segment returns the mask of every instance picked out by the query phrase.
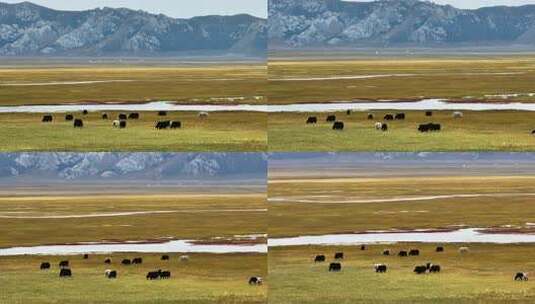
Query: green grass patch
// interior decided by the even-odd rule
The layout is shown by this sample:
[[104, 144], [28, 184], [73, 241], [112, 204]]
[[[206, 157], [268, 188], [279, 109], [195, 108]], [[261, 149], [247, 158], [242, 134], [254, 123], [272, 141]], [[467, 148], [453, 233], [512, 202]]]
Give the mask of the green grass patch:
[[[434, 253], [435, 244], [412, 244], [389, 244], [368, 246], [368, 250], [362, 251], [356, 246], [339, 247], [335, 246], [310, 246], [279, 248], [270, 248], [269, 257], [269, 271], [270, 277], [269, 302], [277, 304], [354, 303], [461, 303], [465, 304], [486, 303], [529, 303], [535, 301], [535, 285], [531, 282], [514, 282], [513, 277], [516, 272], [521, 271], [529, 272], [535, 268], [535, 263], [528, 258], [533, 250], [533, 245], [455, 244], [446, 245], [444, 253]], [[400, 258], [396, 256], [382, 256], [382, 252], [385, 247], [397, 253], [400, 249], [419, 248], [422, 254], [418, 257]], [[342, 272], [338, 273], [328, 273], [328, 264], [336, 251], [343, 251], [345, 255]], [[417, 275], [413, 273], [414, 266], [424, 264], [428, 262], [441, 265], [442, 271], [438, 274]], [[376, 274], [373, 269], [374, 263], [386, 263], [389, 268], [386, 274]], [[326, 263], [314, 263], [313, 259], [316, 254], [326, 254], [328, 258]], [[470, 246], [470, 253], [463, 255], [458, 253], [459, 246]]]
[[[342, 131], [332, 131], [332, 123], [324, 122], [328, 114], [316, 113], [270, 113], [268, 120], [269, 151], [277, 152], [304, 151], [427, 151], [535, 151], [535, 138], [530, 134], [535, 127], [534, 121], [535, 117], [535, 112], [513, 111], [463, 111], [465, 117], [461, 119], [454, 119], [451, 111], [435, 111], [432, 117], [426, 117], [424, 111], [372, 111], [375, 115], [376, 120], [367, 120], [367, 112], [357, 112], [347, 116], [345, 112], [336, 113], [338, 120], [343, 121], [346, 128]], [[377, 131], [374, 126], [376, 121], [381, 121], [385, 113], [406, 112], [407, 120], [387, 122], [389, 126], [388, 132]], [[417, 129], [419, 124], [429, 122], [442, 123], [442, 132], [420, 133]], [[319, 121], [318, 125], [305, 125], [308, 116], [317, 116]]]
[[[192, 112], [169, 112], [167, 117], [159, 117], [156, 112], [140, 112], [141, 118], [137, 120], [128, 120], [127, 129], [112, 128], [112, 121], [117, 116], [118, 112], [108, 112], [111, 120], [101, 120], [101, 112], [91, 112], [87, 115], [74, 113], [76, 117], [84, 119], [84, 129], [75, 129], [72, 122], [64, 121], [65, 114], [54, 114], [54, 123], [41, 123], [42, 114], [0, 114], [0, 137], [2, 141], [0, 152], [31, 151], [81, 151], [85, 152], [106, 151], [156, 151], [160, 152], [191, 151], [202, 152], [219, 151], [264, 151], [267, 145], [266, 126], [266, 114], [262, 113], [234, 112], [222, 112], [212, 113], [206, 118], [202, 119]], [[182, 128], [174, 130], [155, 130], [155, 123], [160, 120], [177, 120], [182, 122]]]
[[[232, 304], [267, 303], [267, 284], [262, 286], [248, 286], [249, 276], [267, 276], [267, 260], [265, 254], [189, 254], [190, 262], [179, 262], [179, 254], [170, 254], [170, 261], [160, 261], [161, 254], [124, 253], [107, 255], [90, 255], [89, 260], [83, 260], [81, 256], [32, 256], [0, 257], [0, 284], [2, 288], [0, 295], [0, 303], [26, 304], [79, 303], [147, 303], [154, 304], [171, 303], [206, 304], [211, 303]], [[167, 280], [149, 281], [145, 279], [146, 272], [159, 269], [170, 270], [173, 278]], [[70, 261], [73, 277], [68, 279], [59, 279], [58, 262], [66, 259]], [[133, 258], [143, 257], [143, 265], [121, 266], [120, 261], [124, 258]], [[113, 269], [118, 271], [118, 280], [107, 280], [104, 275], [105, 269]], [[42, 261], [51, 262], [52, 268], [47, 271], [38, 270]], [[108, 256], [112, 258], [112, 265], [104, 265], [104, 259]]]

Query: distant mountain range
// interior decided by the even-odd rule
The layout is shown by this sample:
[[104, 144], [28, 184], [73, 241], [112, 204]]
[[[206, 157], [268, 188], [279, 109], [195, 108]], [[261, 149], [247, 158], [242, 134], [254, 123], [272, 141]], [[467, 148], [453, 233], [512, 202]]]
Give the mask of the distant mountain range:
[[211, 179], [253, 178], [265, 179], [267, 172], [267, 155], [259, 153], [66, 153], [0, 153], [0, 183], [14, 179], [36, 179], [52, 181], [84, 180], [109, 181], [134, 180], [165, 181], [174, 180]]
[[267, 29], [266, 20], [248, 15], [195, 17], [191, 19], [174, 19], [161, 14], [157, 15], [123, 8], [118, 9], [108, 8], [79, 11], [58, 11], [26, 2], [18, 4], [0, 3], [0, 56], [41, 56], [45, 55], [68, 56], [162, 56], [187, 55], [233, 55], [265, 56], [267, 45]]
[[428, 1], [406, 0], [382, 0], [371, 2], [352, 2], [336, 0], [269, 0], [269, 48], [376, 47], [419, 46], [431, 47], [490, 46], [535, 45], [535, 4], [518, 7], [509, 7], [501, 6], [480, 8], [476, 10], [462, 10], [449, 5], [439, 5]]
[[276, 165], [280, 162], [286, 164], [292, 163], [312, 166], [319, 163], [344, 164], [356, 164], [370, 166], [375, 166], [379, 165], [389, 166], [397, 164], [410, 165], [445, 164], [462, 166], [466, 164], [475, 165], [501, 164], [505, 165], [518, 164], [520, 167], [529, 165], [535, 167], [535, 154], [531, 153], [503, 152], [465, 152], [461, 153], [439, 152], [363, 152], [359, 153], [311, 152], [305, 152], [301, 153], [269, 153], [269, 166]]

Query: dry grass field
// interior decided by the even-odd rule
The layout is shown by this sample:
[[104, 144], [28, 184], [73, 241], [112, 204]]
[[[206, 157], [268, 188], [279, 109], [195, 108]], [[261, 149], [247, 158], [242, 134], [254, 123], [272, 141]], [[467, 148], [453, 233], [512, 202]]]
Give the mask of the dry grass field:
[[37, 64], [26, 63], [21, 65], [0, 66], [0, 105], [58, 104], [79, 103], [95, 103], [106, 102], [133, 103], [153, 101], [175, 101], [186, 104], [227, 104], [248, 103], [265, 104], [266, 82], [267, 67], [262, 63], [229, 63], [186, 65], [177, 65], [171, 64], [160, 66], [138, 64], [126, 65], [66, 65], [60, 64], [45, 66]]
[[[532, 55], [506, 55], [442, 56], [412, 57], [395, 56], [380, 58], [368, 57], [338, 58], [334, 55], [330, 57], [298, 59], [299, 57], [284, 60], [276, 57], [269, 61], [269, 102], [273, 104], [362, 100], [413, 100], [425, 98], [441, 98], [464, 101], [500, 102], [509, 101], [518, 101], [531, 102], [535, 100], [535, 96], [532, 84], [535, 80], [535, 66]], [[508, 94], [520, 94], [506, 97], [502, 96]]]

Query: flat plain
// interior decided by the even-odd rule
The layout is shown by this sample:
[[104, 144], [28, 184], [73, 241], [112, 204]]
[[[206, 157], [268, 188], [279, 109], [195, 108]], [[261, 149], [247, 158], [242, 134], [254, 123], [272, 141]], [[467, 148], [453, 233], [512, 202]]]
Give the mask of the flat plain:
[[[453, 111], [434, 111], [432, 117], [427, 117], [423, 111], [384, 110], [386, 111], [354, 112], [349, 115], [345, 112], [325, 113], [269, 113], [268, 124], [269, 151], [276, 152], [299, 152], [314, 151], [318, 152], [371, 151], [514, 151], [535, 151], [535, 138], [531, 133], [535, 128], [535, 113], [527, 111], [461, 111], [464, 118], [453, 118]], [[429, 122], [440, 123], [442, 128], [440, 132], [422, 133], [418, 131], [418, 125]], [[344, 131], [332, 130], [333, 124], [326, 122], [327, 115], [335, 115], [338, 121], [344, 122]], [[384, 115], [389, 113], [393, 114], [402, 112], [406, 114], [406, 120], [383, 121]], [[388, 126], [388, 132], [376, 131], [375, 123], [384, 121]], [[307, 126], [306, 121], [309, 116], [316, 116], [319, 124]], [[367, 120], [367, 113], [375, 114], [373, 120]]]
[[[267, 259], [265, 254], [187, 254], [191, 259], [187, 262], [179, 262], [179, 254], [170, 254], [170, 261], [160, 261], [161, 254], [121, 253], [123, 254], [100, 254], [90, 255], [88, 261], [79, 256], [22, 256], [0, 257], [0, 282], [2, 289], [0, 296], [0, 303], [26, 304], [57, 303], [151, 303], [193, 303], [206, 304], [210, 303], [239, 304], [252, 303], [256, 304], [267, 303], [267, 284], [262, 286], [250, 286], [248, 282], [249, 276], [260, 276], [267, 278]], [[147, 272], [160, 269], [171, 271], [172, 277], [166, 280], [149, 281], [145, 277]], [[63, 260], [69, 260], [73, 274], [72, 278], [60, 279], [58, 263]], [[122, 258], [142, 257], [143, 265], [124, 266], [120, 264]], [[106, 269], [118, 270], [118, 278], [114, 280], [107, 279], [104, 273]], [[39, 270], [40, 263], [45, 261], [50, 262], [53, 268], [46, 271]], [[103, 264], [106, 257], [111, 257], [113, 264]]]
[[[480, 175], [460, 175], [451, 170], [439, 175], [429, 174], [420, 174], [415, 170], [407, 170], [403, 176], [366, 176], [350, 177], [344, 176], [347, 172], [337, 172], [325, 168], [321, 171], [324, 177], [312, 176], [299, 176], [280, 178], [271, 177], [269, 181], [269, 233], [270, 237], [348, 233], [358, 233], [376, 230], [455, 229], [462, 227], [486, 228], [505, 231], [532, 232], [531, 222], [535, 215], [533, 176], [526, 174], [510, 174], [497, 175], [490, 172]], [[383, 169], [368, 168], [369, 172]], [[392, 175], [401, 172], [393, 169]], [[329, 171], [335, 175], [329, 175]]]
[[126, 192], [97, 194], [93, 193], [86, 194], [82, 192], [75, 194], [38, 194], [34, 192], [15, 196], [3, 194], [0, 198], [0, 214], [2, 221], [0, 247], [48, 245], [87, 242], [163, 241], [175, 239], [209, 240], [213, 237], [224, 237], [231, 238], [235, 235], [260, 234], [265, 233], [267, 226], [265, 195], [258, 193], [229, 192], [191, 193], [160, 193], [148, 189], [146, 194], [136, 193], [130, 194]]
[[[54, 121], [50, 123], [41, 123], [43, 114], [32, 113], [0, 114], [0, 137], [4, 139], [0, 148], [1, 152], [28, 151], [84, 151], [88, 152], [103, 151], [107, 152], [114, 151], [179, 151], [183, 152], [190, 151], [204, 152], [217, 151], [262, 151], [266, 149], [267, 143], [266, 126], [267, 114], [256, 112], [221, 112], [209, 113], [208, 117], [200, 118], [197, 112], [168, 112], [168, 116], [160, 117], [157, 112], [139, 112], [140, 118], [136, 120], [128, 120], [126, 129], [120, 129], [112, 127], [112, 121], [117, 119], [119, 112], [106, 112], [110, 118], [103, 121], [101, 112], [90, 112], [86, 115], [80, 113], [72, 113], [75, 117], [83, 120], [85, 127], [74, 129], [72, 121], [65, 121], [65, 113], [53, 113]], [[173, 130], [157, 130], [155, 126], [157, 121], [172, 120], [182, 122], [182, 128]]]
[[252, 103], [261, 104], [265, 103], [266, 77], [267, 70], [265, 64], [257, 62], [243, 63], [184, 63], [168, 62], [156, 64], [148, 62], [128, 63], [96, 63], [63, 61], [46, 64], [39, 62], [26, 61], [21, 63], [11, 62], [0, 62], [0, 105], [63, 104], [114, 102], [112, 103], [135, 103], [155, 101], [172, 101], [185, 104], [225, 104]]
[[[269, 183], [269, 238], [386, 232], [423, 232], [425, 242], [369, 243], [362, 251], [360, 243], [344, 246], [335, 244], [276, 247], [269, 247], [270, 303], [448, 303], [529, 303], [535, 300], [535, 286], [529, 281], [513, 281], [516, 272], [532, 272], [535, 266], [529, 255], [535, 248], [533, 244], [443, 243], [439, 236], [433, 244], [433, 231], [454, 231], [461, 228], [483, 228], [489, 233], [533, 234], [532, 222], [535, 216], [533, 166], [504, 164], [491, 161], [473, 163], [432, 161], [412, 160], [409, 165], [398, 162], [379, 161], [355, 165], [342, 161], [334, 163], [307, 154], [301, 159], [292, 158], [270, 164]], [[414, 274], [414, 266], [436, 263], [442, 267], [440, 273]], [[328, 267], [336, 252], [344, 253], [341, 272], [329, 272]], [[398, 257], [398, 251], [420, 249], [420, 256]], [[377, 263], [385, 263], [389, 270], [385, 273], [376, 273], [373, 266]], [[314, 257], [321, 254], [327, 255], [324, 263], [314, 263]], [[469, 247], [468, 253], [460, 253], [459, 247]], [[444, 246], [444, 252], [436, 252], [436, 246]], [[385, 248], [392, 253], [388, 256], [382, 255]]]
[[269, 61], [269, 104], [332, 102], [362, 100], [372, 101], [387, 100], [418, 100], [428, 98], [436, 98], [467, 102], [477, 101], [484, 102], [505, 102], [514, 101], [531, 102], [535, 100], [532, 84], [535, 79], [535, 68], [532, 55], [506, 55], [484, 54], [469, 56], [443, 55], [413, 55], [341, 56], [334, 54], [314, 57], [299, 55], [291, 57], [273, 55]]
[[[271, 247], [269, 251], [269, 303], [283, 304], [364, 303], [382, 304], [391, 303], [438, 303], [442, 304], [459, 303], [463, 304], [498, 303], [530, 303], [535, 301], [535, 287], [531, 281], [514, 281], [513, 277], [517, 271], [533, 272], [535, 265], [529, 257], [535, 248], [532, 244], [521, 245], [511, 244], [506, 245], [490, 244], [449, 244], [444, 246], [445, 252], [435, 253], [436, 244], [406, 243], [393, 244], [369, 245], [365, 251], [360, 250], [360, 246], [319, 246]], [[417, 275], [413, 272], [414, 266], [429, 263], [441, 265], [441, 273]], [[400, 258], [396, 255], [382, 256], [383, 249], [388, 249], [395, 253], [410, 248], [418, 248], [421, 252], [419, 257]], [[342, 271], [337, 273], [328, 272], [328, 265], [331, 261], [335, 252], [344, 252], [344, 260], [339, 261], [342, 265]], [[388, 267], [387, 273], [375, 273], [373, 267], [374, 263], [385, 263]], [[325, 254], [328, 260], [323, 263], [313, 263], [316, 254]], [[462, 246], [468, 246], [471, 251], [467, 254], [460, 254], [458, 248]]]
[[[217, 187], [183, 191], [154, 189], [142, 191], [136, 188], [126, 191], [121, 191], [95, 187], [86, 192], [83, 185], [66, 190], [62, 186], [53, 191], [40, 188], [19, 188], [3, 193], [0, 198], [1, 236], [0, 248], [92, 242], [122, 244], [129, 242], [154, 243], [186, 239], [209, 243], [232, 244], [238, 235], [265, 234], [267, 226], [265, 195], [254, 188], [235, 187], [222, 189]], [[90, 253], [87, 260], [80, 255], [36, 255], [0, 256], [0, 267], [1, 303], [224, 303], [267, 303], [267, 285], [251, 286], [247, 282], [251, 276], [267, 277], [267, 259], [265, 253], [238, 253], [226, 254], [204, 253], [169, 253], [170, 261], [163, 261], [159, 258], [166, 253]], [[147, 272], [159, 269], [172, 271], [172, 279], [152, 281], [145, 279]], [[69, 260], [73, 278], [59, 279], [58, 261]], [[120, 264], [123, 258], [143, 257], [143, 264], [127, 266]], [[103, 273], [107, 269], [118, 270], [117, 280], [108, 280]], [[39, 270], [40, 262], [52, 263], [52, 269], [45, 271]], [[184, 254], [189, 255], [189, 261], [180, 261], [179, 257]], [[253, 241], [248, 240], [251, 244], [265, 242], [265, 237]], [[112, 258], [112, 264], [103, 263], [108, 256]]]

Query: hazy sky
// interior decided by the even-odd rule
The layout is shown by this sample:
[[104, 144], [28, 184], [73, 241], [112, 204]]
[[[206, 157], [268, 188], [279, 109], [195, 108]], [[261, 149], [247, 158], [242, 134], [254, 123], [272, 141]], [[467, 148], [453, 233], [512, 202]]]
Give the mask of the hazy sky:
[[[219, 15], [230, 15], [244, 13], [266, 18], [267, 12], [267, 0], [29, 0], [32, 2], [44, 6], [60, 10], [83, 10], [106, 6], [111, 7], [125, 7], [133, 9], [139, 9], [155, 13], [162, 13], [172, 17], [181, 18], [189, 18], [195, 16], [210, 15], [214, 14]], [[23, 2], [21, 0], [0, 0], [0, 2], [15, 3]]]
[[[517, 6], [529, 4], [535, 4], [535, 0], [433, 0], [431, 1], [440, 4], [449, 4], [458, 8], [468, 9], [481, 8], [479, 7], [490, 6], [506, 5], [509, 6]], [[359, 2], [370, 1], [374, 1], [372, 0], [345, 0], [348, 1], [354, 1]]]

